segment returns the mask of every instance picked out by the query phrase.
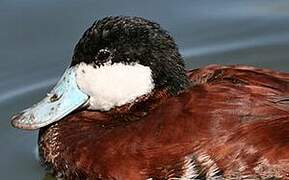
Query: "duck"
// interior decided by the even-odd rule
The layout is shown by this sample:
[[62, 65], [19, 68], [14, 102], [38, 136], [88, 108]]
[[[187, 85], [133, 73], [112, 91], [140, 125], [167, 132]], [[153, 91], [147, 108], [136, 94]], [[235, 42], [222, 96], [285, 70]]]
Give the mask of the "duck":
[[71, 63], [54, 88], [38, 103], [15, 115], [11, 119], [12, 126], [26, 130], [39, 130], [38, 146], [41, 164], [52, 172], [58, 179], [159, 180], [228, 179], [289, 179], [289, 73], [244, 65], [209, 65], [195, 69], [186, 69], [183, 59], [172, 36], [158, 24], [142, 17], [122, 16], [110, 16], [96, 21], [85, 32], [75, 47]]

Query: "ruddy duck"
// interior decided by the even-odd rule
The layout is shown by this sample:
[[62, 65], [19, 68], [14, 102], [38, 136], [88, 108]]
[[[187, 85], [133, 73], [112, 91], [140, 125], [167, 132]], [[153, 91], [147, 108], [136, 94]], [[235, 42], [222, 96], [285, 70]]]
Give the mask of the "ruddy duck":
[[105, 18], [94, 23], [84, 34], [75, 48], [71, 64], [55, 87], [42, 101], [12, 118], [12, 126], [19, 128], [32, 130], [39, 129], [39, 150], [42, 163], [51, 168], [57, 176], [67, 179], [175, 179], [289, 179], [289, 74], [254, 67], [233, 65], [229, 66], [213, 65], [193, 70], [185, 70], [184, 63], [173, 38], [157, 24], [143, 18], [118, 16]]

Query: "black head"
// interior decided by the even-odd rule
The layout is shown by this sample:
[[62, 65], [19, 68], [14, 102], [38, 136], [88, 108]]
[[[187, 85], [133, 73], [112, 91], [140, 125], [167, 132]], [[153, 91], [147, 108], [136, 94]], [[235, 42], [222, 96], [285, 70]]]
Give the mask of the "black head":
[[134, 63], [138, 63], [151, 68], [156, 89], [162, 89], [166, 88], [171, 94], [175, 94], [189, 86], [189, 84], [184, 67], [184, 63], [176, 45], [172, 37], [156, 23], [150, 21], [139, 17], [115, 16], [117, 17], [107, 17], [101, 20], [97, 21], [85, 32], [75, 48], [73, 57], [72, 66], [84, 62], [89, 64], [92, 63], [96, 66], [100, 66], [109, 60], [112, 63], [123, 63], [127, 64]]
[[60, 120], [77, 108], [86, 108], [91, 110], [108, 111], [116, 107], [131, 103], [140, 97], [150, 94], [154, 90], [161, 92], [165, 91], [172, 95], [176, 94], [188, 87], [190, 83], [186, 75], [184, 64], [174, 41], [170, 35], [157, 24], [139, 17], [124, 17], [108, 17], [94, 23], [84, 34], [76, 46], [71, 67], [67, 69], [55, 88], [40, 102], [34, 106], [13, 117], [12, 122], [13, 126], [25, 129], [36, 129]]

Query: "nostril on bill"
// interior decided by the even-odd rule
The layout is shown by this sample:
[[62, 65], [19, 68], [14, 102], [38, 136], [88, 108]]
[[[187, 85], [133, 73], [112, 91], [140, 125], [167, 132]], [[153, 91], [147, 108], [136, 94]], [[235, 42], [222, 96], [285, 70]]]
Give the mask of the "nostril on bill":
[[54, 94], [49, 98], [49, 99], [51, 103], [56, 101], [60, 99], [62, 95], [58, 96], [60, 95]]

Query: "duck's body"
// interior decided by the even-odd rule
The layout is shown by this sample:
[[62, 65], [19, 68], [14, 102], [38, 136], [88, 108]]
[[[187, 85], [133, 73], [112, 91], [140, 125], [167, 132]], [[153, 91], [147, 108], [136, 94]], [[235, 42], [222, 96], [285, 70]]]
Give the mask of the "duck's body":
[[276, 178], [285, 179], [289, 177], [289, 74], [276, 72], [265, 69], [260, 69], [244, 66], [222, 66], [214, 65], [187, 72], [193, 86], [176, 96], [167, 96], [166, 92], [154, 93], [145, 104], [140, 101], [144, 109], [137, 107], [127, 113], [127, 107], [121, 107], [109, 112], [101, 112], [85, 111], [77, 112], [41, 131], [39, 145], [44, 162], [52, 166], [54, 170], [68, 179], [135, 179], [222, 179], [272, 179]]
[[13, 126], [24, 129], [40, 129], [39, 148], [42, 162], [52, 168], [55, 174], [66, 179], [118, 179], [122, 180], [161, 179], [289, 179], [289, 74], [243, 66], [222, 66], [214, 65], [186, 72], [182, 58], [172, 37], [157, 24], [139, 17], [121, 17], [108, 17], [94, 23], [84, 34], [75, 47], [71, 65], [56, 86], [42, 101], [12, 118]]

